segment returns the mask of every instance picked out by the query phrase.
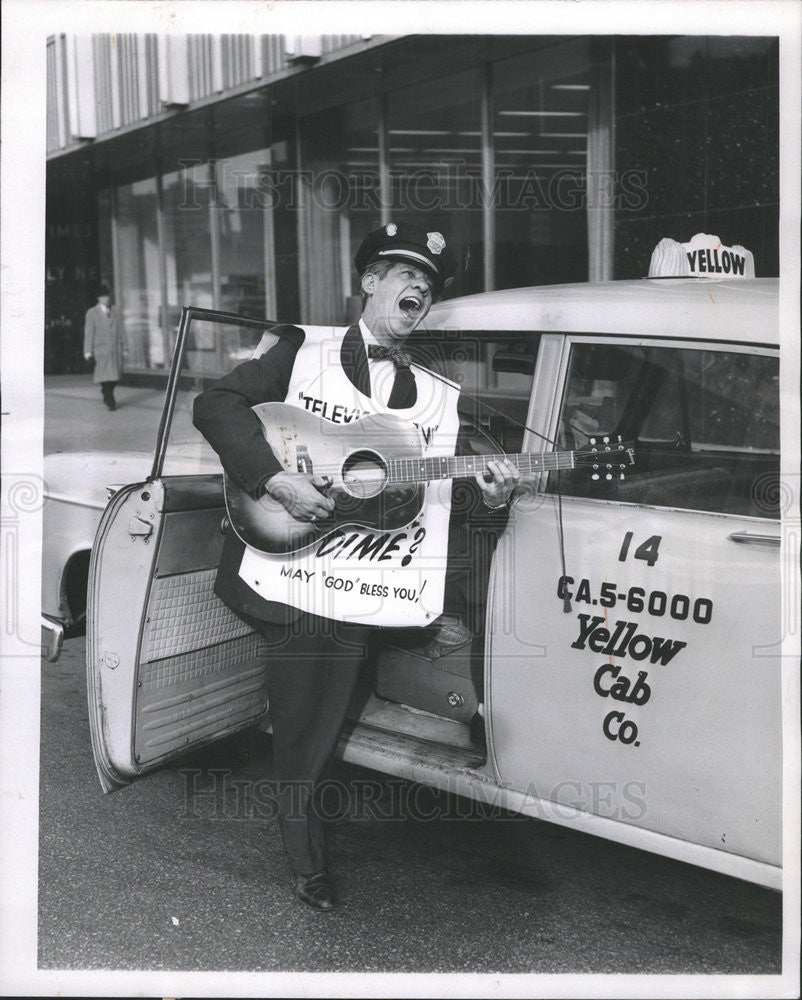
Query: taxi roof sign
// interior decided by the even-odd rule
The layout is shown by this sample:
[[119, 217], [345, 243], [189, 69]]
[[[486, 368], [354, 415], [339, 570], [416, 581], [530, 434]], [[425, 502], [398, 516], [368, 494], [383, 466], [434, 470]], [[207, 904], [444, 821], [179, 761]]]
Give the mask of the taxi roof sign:
[[681, 243], [669, 238], [662, 239], [652, 253], [648, 277], [704, 277], [755, 278], [753, 253], [741, 246], [725, 247], [717, 236], [698, 232], [688, 243]]

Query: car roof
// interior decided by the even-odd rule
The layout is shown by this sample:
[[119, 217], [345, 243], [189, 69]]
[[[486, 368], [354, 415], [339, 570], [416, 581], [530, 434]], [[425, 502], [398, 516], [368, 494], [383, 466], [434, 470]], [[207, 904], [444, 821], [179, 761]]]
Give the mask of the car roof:
[[775, 346], [779, 341], [779, 278], [735, 279], [664, 278], [526, 287], [477, 294], [440, 302], [433, 306], [426, 320], [426, 328], [432, 330], [465, 330], [528, 331], [701, 339]]

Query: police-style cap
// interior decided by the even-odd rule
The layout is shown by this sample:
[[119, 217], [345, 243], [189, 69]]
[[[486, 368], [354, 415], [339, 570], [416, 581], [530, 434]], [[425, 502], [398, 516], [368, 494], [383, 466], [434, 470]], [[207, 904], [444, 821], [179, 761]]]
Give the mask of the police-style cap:
[[449, 286], [457, 269], [457, 261], [441, 232], [433, 231], [428, 232], [405, 224], [390, 223], [369, 233], [362, 242], [354, 258], [356, 269], [361, 276], [369, 265], [376, 260], [409, 262], [424, 271], [432, 277], [438, 290]]

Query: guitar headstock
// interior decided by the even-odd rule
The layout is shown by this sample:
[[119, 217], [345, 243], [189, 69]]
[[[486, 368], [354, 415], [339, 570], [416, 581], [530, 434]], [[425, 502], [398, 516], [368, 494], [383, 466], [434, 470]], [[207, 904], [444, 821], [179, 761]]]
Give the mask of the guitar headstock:
[[591, 465], [591, 479], [595, 481], [603, 480], [608, 481], [615, 479], [624, 480], [627, 469], [634, 464], [635, 459], [633, 443], [622, 441], [621, 435], [604, 435], [589, 437], [587, 447], [575, 455], [578, 464]]

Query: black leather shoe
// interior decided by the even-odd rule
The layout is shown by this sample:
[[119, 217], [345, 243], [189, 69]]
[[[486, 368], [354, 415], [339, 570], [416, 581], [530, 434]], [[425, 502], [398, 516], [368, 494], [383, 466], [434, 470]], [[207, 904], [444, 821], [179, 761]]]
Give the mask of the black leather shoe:
[[294, 893], [297, 899], [314, 909], [322, 911], [332, 911], [337, 905], [332, 882], [326, 870], [309, 875], [295, 874]]
[[436, 621], [433, 627], [426, 634], [431, 630], [428, 640], [423, 646], [413, 647], [412, 651], [417, 655], [433, 660], [451, 653], [468, 645], [473, 640], [473, 635], [469, 628], [463, 623], [460, 617], [455, 615], [443, 614]]

